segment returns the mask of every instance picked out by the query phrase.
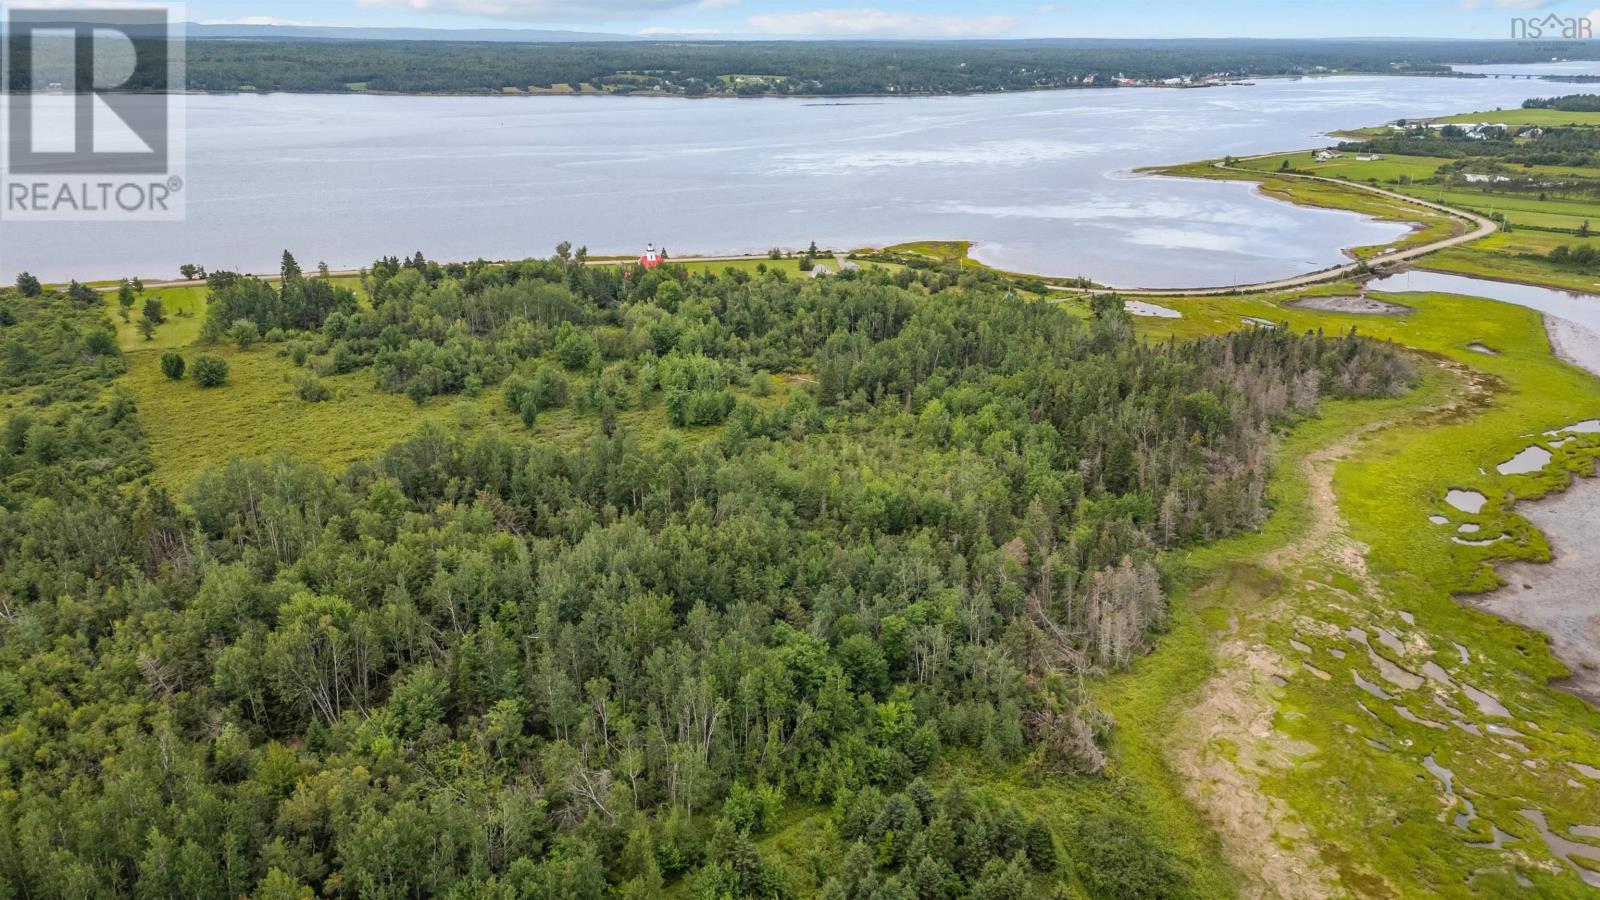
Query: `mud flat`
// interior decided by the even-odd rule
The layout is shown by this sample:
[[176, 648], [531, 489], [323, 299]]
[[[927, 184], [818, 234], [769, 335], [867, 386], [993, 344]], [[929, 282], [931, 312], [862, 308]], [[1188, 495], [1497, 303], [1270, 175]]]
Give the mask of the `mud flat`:
[[1511, 562], [1497, 566], [1506, 586], [1492, 593], [1461, 598], [1466, 604], [1549, 635], [1553, 652], [1573, 671], [1573, 676], [1559, 686], [1600, 707], [1600, 586], [1600, 554], [1594, 549], [1596, 523], [1600, 521], [1600, 478], [1584, 478], [1576, 480], [1565, 492], [1519, 506], [1516, 510], [1547, 536], [1554, 557], [1550, 563]]
[[1292, 308], [1362, 315], [1401, 315], [1413, 312], [1410, 307], [1378, 300], [1367, 296], [1326, 296], [1322, 297], [1305, 297], [1283, 305]]
[[1594, 330], [1572, 321], [1546, 315], [1546, 328], [1553, 350], [1557, 356], [1591, 372], [1600, 374], [1600, 335]]
[[1134, 316], [1164, 318], [1182, 318], [1182, 312], [1143, 301], [1130, 300], [1125, 302], [1125, 307], [1128, 313]]

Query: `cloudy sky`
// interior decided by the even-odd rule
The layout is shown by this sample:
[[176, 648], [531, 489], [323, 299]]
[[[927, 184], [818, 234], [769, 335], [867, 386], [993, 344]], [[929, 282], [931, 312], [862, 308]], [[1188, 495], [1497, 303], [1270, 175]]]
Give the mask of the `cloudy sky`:
[[[1044, 3], [1037, 0], [188, 0], [190, 21], [429, 27], [541, 27], [643, 34], [659, 32], [746, 35], [897, 37], [1231, 37], [1323, 37], [1348, 36], [1508, 38], [1513, 16], [1587, 16], [1600, 32], [1600, 0], [1160, 0], [1058, 0]], [[47, 5], [69, 0], [32, 0]]]

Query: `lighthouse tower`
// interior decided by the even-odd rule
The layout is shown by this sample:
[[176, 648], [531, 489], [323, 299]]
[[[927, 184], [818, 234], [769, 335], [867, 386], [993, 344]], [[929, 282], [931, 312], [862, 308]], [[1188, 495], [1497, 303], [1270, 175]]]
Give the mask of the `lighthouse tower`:
[[640, 264], [647, 269], [653, 269], [659, 267], [662, 262], [662, 255], [652, 243], [648, 245], [644, 254], [640, 259]]

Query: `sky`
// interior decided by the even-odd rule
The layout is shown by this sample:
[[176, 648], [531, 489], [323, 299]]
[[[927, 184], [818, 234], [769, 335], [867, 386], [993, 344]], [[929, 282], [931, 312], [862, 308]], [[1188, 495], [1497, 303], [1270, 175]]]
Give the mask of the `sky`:
[[[657, 33], [754, 36], [997, 38], [1083, 37], [1142, 38], [1205, 37], [1341, 37], [1510, 38], [1513, 16], [1588, 17], [1600, 34], [1600, 0], [1197, 0], [1057, 0], [1048, 3], [1037, 0], [187, 0], [187, 19], [198, 22], [468, 28], [491, 27], [548, 28], [648, 35]], [[83, 0], [33, 0], [25, 5], [104, 5]]]

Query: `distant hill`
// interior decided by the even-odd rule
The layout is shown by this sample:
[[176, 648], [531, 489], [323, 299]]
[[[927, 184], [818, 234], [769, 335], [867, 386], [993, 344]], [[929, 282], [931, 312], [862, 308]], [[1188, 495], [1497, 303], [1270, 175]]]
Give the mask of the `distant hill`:
[[497, 28], [456, 29], [384, 27], [316, 26], [187, 23], [187, 37], [200, 40], [271, 40], [294, 41], [322, 40], [345, 41], [409, 41], [499, 43], [556, 43], [629, 41], [640, 39], [635, 36], [610, 33], [560, 30]]

